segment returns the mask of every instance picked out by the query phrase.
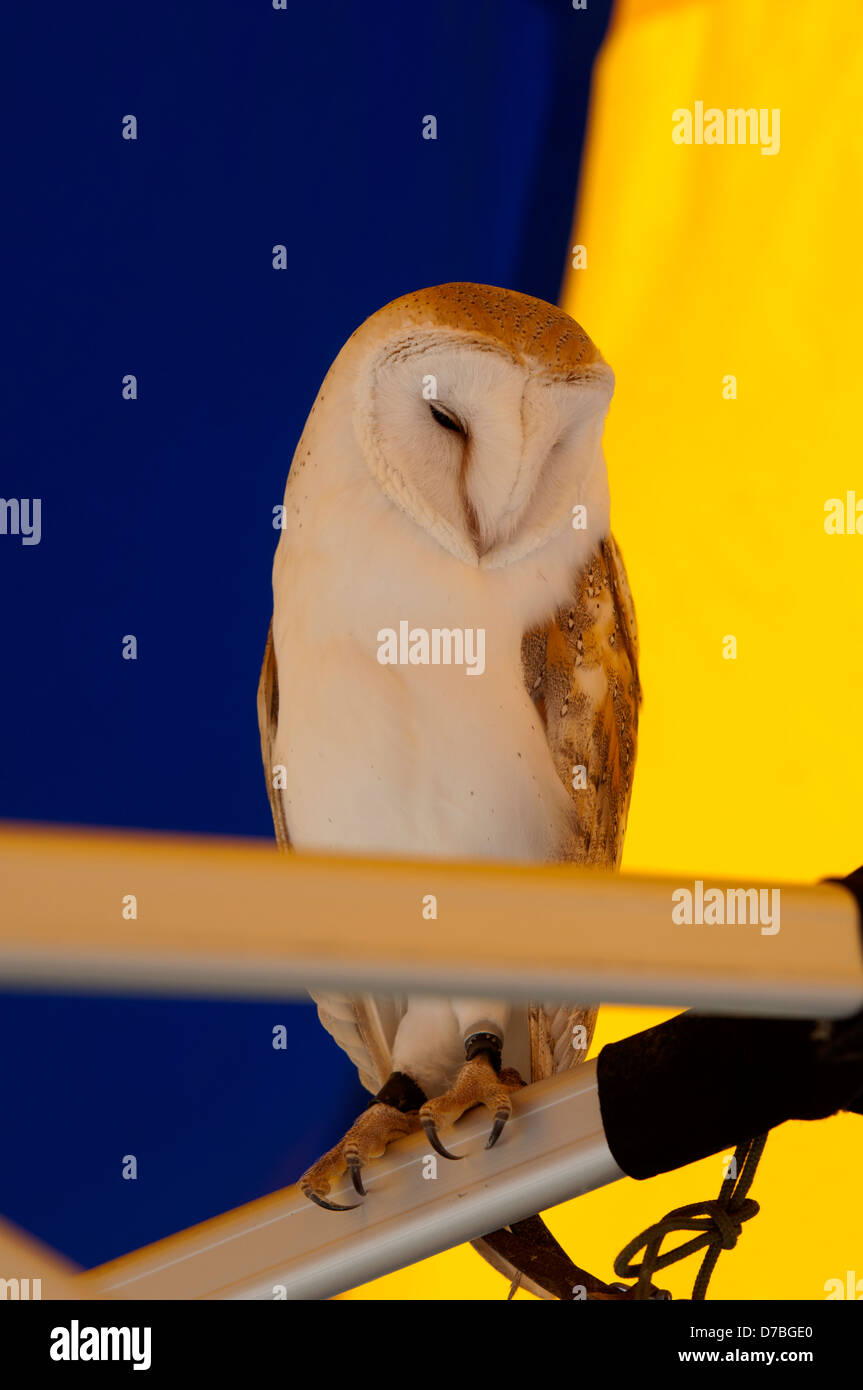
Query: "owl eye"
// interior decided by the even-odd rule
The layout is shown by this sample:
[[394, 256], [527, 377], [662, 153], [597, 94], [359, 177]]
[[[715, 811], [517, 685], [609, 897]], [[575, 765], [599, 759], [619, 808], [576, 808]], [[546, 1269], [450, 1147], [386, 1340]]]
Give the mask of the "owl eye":
[[437, 403], [429, 402], [431, 413], [433, 417], [443, 428], [460, 434], [464, 436], [466, 432], [463, 426], [455, 416]]

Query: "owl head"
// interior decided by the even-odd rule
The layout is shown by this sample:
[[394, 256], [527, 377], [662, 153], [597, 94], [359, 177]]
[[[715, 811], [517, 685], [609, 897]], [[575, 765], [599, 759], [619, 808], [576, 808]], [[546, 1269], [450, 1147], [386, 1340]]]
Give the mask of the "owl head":
[[337, 394], [340, 414], [349, 411], [354, 439], [374, 479], [386, 496], [450, 555], [467, 565], [491, 570], [513, 564], [571, 526], [574, 508], [587, 508], [589, 533], [595, 538], [608, 528], [607, 478], [601, 444], [603, 425], [613, 390], [615, 376], [581, 326], [556, 306], [514, 291], [470, 283], [451, 283], [411, 293], [388, 304], [360, 326], [338, 356], [326, 383], [329, 415]]

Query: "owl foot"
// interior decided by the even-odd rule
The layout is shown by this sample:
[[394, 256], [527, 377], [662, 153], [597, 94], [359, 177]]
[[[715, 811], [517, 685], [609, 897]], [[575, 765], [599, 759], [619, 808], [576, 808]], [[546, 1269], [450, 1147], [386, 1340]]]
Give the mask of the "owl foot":
[[512, 1113], [510, 1094], [525, 1085], [517, 1071], [511, 1068], [499, 1069], [500, 1040], [489, 1034], [481, 1034], [467, 1040], [466, 1049], [468, 1059], [460, 1070], [454, 1086], [441, 1096], [427, 1102], [420, 1108], [419, 1119], [432, 1147], [443, 1157], [455, 1160], [465, 1155], [451, 1155], [438, 1138], [438, 1128], [452, 1125], [466, 1111], [478, 1104], [483, 1104], [495, 1118], [485, 1149], [490, 1149], [497, 1141]]
[[362, 1113], [341, 1141], [307, 1170], [299, 1180], [299, 1187], [310, 1200], [329, 1211], [349, 1211], [361, 1204], [340, 1205], [325, 1199], [332, 1185], [349, 1170], [354, 1188], [362, 1196], [366, 1195], [361, 1176], [364, 1163], [381, 1156], [392, 1141], [418, 1131], [419, 1123], [416, 1112], [405, 1113], [386, 1103], [372, 1103], [371, 1107]]

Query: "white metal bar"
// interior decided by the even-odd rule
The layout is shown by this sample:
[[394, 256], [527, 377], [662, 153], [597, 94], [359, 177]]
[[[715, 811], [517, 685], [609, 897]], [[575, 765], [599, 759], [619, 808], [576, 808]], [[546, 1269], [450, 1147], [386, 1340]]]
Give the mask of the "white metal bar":
[[[101, 833], [8, 826], [0, 834], [0, 984], [38, 988], [283, 997], [310, 987], [382, 992], [464, 993], [504, 998], [681, 1004], [719, 1012], [828, 1017], [846, 1016], [863, 1006], [863, 960], [856, 904], [843, 888], [709, 880], [705, 888], [779, 888], [781, 910], [778, 932], [756, 925], [677, 925], [672, 919], [672, 891], [694, 887], [692, 879], [616, 876], [561, 865], [518, 865], [356, 860], [279, 854], [264, 842]], [[427, 894], [437, 899], [436, 920], [422, 917]], [[122, 916], [127, 894], [137, 899], [137, 919]]]
[[77, 1281], [81, 1297], [139, 1299], [325, 1299], [623, 1177], [606, 1146], [598, 1102], [594, 1062], [514, 1094], [512, 1118], [494, 1149], [484, 1149], [491, 1122], [482, 1108], [469, 1112], [445, 1138], [448, 1149], [467, 1156], [456, 1163], [435, 1156], [422, 1133], [397, 1142], [364, 1173], [367, 1198], [359, 1199], [348, 1181], [330, 1193], [336, 1202], [361, 1202], [347, 1214], [322, 1211], [293, 1187], [237, 1209], [87, 1273]]

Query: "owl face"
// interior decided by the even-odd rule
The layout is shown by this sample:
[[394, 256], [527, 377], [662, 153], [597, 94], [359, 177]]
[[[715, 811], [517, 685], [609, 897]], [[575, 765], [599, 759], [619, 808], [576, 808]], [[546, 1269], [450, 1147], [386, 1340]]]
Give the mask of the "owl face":
[[[469, 321], [398, 325], [395, 303], [367, 322], [374, 326], [384, 315], [397, 321], [365, 357], [357, 385], [354, 421], [367, 464], [388, 496], [461, 562], [489, 569], [511, 563], [570, 525], [574, 507], [600, 505], [606, 487], [601, 432], [615, 383], [612, 371], [575, 322], [549, 304], [509, 292], [488, 290], [489, 295], [503, 296], [502, 315], [491, 330], [477, 331]], [[525, 334], [522, 302], [546, 312], [557, 336], [551, 342]], [[437, 293], [462, 289], [480, 293], [486, 286], [439, 286]], [[560, 335], [568, 332], [574, 340], [561, 355]]]
[[534, 547], [570, 523], [574, 506], [590, 504], [597, 469], [605, 475], [601, 444], [602, 426], [613, 388], [613, 374], [601, 360], [573, 380], [515, 353], [506, 344], [454, 329], [395, 335], [370, 361], [358, 394], [358, 425], [366, 455], [378, 480], [421, 525], [434, 528], [443, 544], [467, 564], [490, 566]]

